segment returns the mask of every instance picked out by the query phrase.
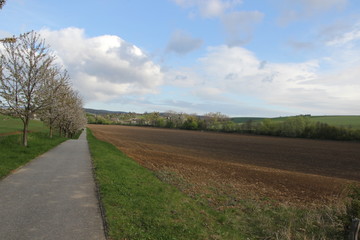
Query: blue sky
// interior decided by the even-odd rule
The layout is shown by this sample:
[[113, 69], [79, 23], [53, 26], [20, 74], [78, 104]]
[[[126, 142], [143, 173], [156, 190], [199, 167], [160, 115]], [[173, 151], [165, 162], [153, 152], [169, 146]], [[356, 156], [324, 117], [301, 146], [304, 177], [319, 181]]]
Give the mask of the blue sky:
[[63, 64], [70, 74], [74, 88], [78, 90], [85, 100], [85, 107], [111, 110], [143, 112], [174, 110], [178, 112], [195, 113], [221, 112], [230, 116], [279, 116], [301, 114], [326, 115], [360, 115], [360, 1], [356, 0], [152, 0], [97, 0], [81, 1], [9, 0], [0, 12], [0, 37], [10, 36], [33, 30], [39, 31], [57, 55], [59, 63]]

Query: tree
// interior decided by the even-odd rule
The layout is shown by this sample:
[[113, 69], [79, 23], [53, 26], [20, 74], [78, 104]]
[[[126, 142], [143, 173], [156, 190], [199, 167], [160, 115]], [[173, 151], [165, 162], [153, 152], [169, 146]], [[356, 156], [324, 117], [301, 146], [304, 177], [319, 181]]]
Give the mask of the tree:
[[0, 0], [0, 8], [1, 10], [4, 5], [5, 5], [6, 1], [7, 0]]
[[229, 117], [225, 115], [220, 113], [221, 112], [211, 113], [213, 112], [205, 114], [205, 119], [207, 127], [207, 129], [211, 130], [215, 130], [217, 131], [222, 129], [224, 123], [228, 121], [229, 121]]
[[182, 126], [183, 129], [193, 130], [197, 130], [198, 128], [198, 122], [199, 118], [197, 116], [193, 115], [188, 115], [186, 118], [186, 119]]
[[47, 107], [49, 101], [44, 96], [44, 87], [47, 79], [51, 78], [51, 70], [54, 59], [49, 49], [45, 44], [45, 41], [35, 32], [34, 31], [21, 35], [14, 41], [3, 41], [4, 48], [1, 52], [0, 65], [0, 103], [6, 111], [10, 114], [20, 118], [23, 123], [23, 146], [28, 146], [27, 137], [29, 122], [32, 116]]
[[67, 95], [71, 88], [68, 81], [69, 80], [69, 76], [66, 70], [62, 70], [56, 67], [55, 67], [50, 70], [49, 78], [46, 81], [44, 90], [43, 94], [44, 98], [48, 99], [48, 106], [42, 111], [40, 116], [43, 120], [49, 127], [49, 135], [51, 139], [53, 136], [53, 132], [55, 125], [57, 121], [64, 113], [67, 107], [64, 102]]
[[77, 92], [70, 89], [63, 98], [64, 101], [61, 102], [62, 106], [59, 106], [64, 109], [61, 115], [57, 121], [60, 135], [64, 135], [66, 137], [72, 137], [77, 131], [85, 126], [87, 121], [86, 118], [85, 113], [83, 109], [83, 105], [82, 100]]

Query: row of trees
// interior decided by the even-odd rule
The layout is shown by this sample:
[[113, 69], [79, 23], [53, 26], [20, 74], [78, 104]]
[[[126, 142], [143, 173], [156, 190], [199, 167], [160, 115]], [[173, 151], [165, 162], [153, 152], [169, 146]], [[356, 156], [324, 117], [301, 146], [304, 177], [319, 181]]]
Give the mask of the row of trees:
[[69, 82], [69, 76], [66, 70], [57, 64], [55, 56], [38, 33], [33, 31], [16, 37], [1, 40], [3, 48], [0, 47], [0, 111], [5, 114], [20, 118], [23, 123], [23, 145], [28, 146], [27, 138], [28, 128], [30, 119], [36, 116], [45, 122], [50, 127], [50, 137], [52, 137], [54, 128], [57, 128], [61, 135], [70, 136], [85, 126], [86, 120], [82, 105], [82, 101], [78, 93], [73, 90]]
[[225, 131], [235, 125], [228, 116], [225, 115], [218, 112], [216, 113], [208, 113], [203, 116], [199, 116], [195, 114], [188, 114], [179, 112], [169, 111], [165, 113], [154, 112], [141, 114], [131, 113], [111, 114], [103, 115], [87, 114], [88, 123], [99, 124], [123, 124], [128, 125], [149, 126], [193, 130]]
[[193, 114], [178, 113], [173, 111], [169, 111], [165, 113], [154, 112], [141, 114], [130, 113], [101, 115], [96, 115], [88, 114], [88, 122], [98, 124], [118, 124], [172, 128], [192, 130], [199, 130], [225, 132], [242, 133], [264, 135], [288, 137], [308, 138], [319, 139], [344, 140], [360, 140], [360, 130], [341, 127], [331, 126], [325, 123], [317, 122], [313, 121], [309, 116], [299, 116], [286, 118], [282, 121], [278, 121], [270, 119], [266, 119], [257, 121], [250, 120], [244, 123], [235, 123], [227, 116], [218, 112], [205, 114], [204, 116], [200, 116]]
[[277, 122], [270, 119], [266, 119], [259, 123], [253, 123], [248, 125], [246, 131], [258, 134], [276, 136], [292, 137], [305, 138], [320, 139], [339, 140], [360, 140], [360, 130], [348, 128], [333, 126], [326, 123], [317, 122], [311, 121], [310, 117], [302, 116], [297, 116], [295, 117], [291, 117], [281, 122]]

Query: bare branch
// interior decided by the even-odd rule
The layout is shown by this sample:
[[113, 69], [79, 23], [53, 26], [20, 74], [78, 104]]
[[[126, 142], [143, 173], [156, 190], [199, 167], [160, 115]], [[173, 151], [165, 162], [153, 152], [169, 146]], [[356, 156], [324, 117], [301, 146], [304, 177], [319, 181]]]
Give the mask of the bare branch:
[[1, 10], [4, 5], [5, 5], [6, 1], [7, 0], [0, 0], [0, 8]]

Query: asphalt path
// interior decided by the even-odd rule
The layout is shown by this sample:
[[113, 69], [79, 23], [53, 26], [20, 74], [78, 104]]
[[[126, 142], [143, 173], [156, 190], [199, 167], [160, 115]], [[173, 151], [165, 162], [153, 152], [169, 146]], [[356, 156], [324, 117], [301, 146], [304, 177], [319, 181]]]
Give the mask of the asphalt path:
[[84, 131], [78, 140], [69, 140], [32, 161], [4, 179], [0, 181], [0, 240], [49, 240], [105, 240], [102, 219], [96, 193], [88, 144], [86, 138], [86, 131]]

